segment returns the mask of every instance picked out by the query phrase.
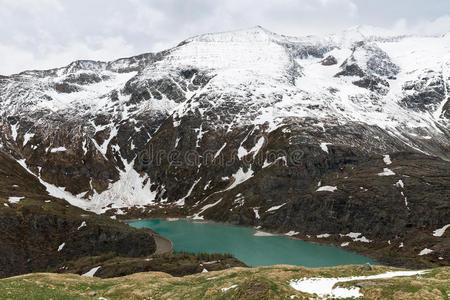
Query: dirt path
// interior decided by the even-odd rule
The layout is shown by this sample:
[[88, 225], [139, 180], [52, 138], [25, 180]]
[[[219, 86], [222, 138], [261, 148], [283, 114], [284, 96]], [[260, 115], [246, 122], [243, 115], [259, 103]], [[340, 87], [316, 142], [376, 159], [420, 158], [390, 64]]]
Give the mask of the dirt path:
[[153, 234], [156, 244], [157, 247], [155, 253], [156, 254], [172, 253], [173, 251], [173, 243], [168, 239], [160, 235], [156, 234]]

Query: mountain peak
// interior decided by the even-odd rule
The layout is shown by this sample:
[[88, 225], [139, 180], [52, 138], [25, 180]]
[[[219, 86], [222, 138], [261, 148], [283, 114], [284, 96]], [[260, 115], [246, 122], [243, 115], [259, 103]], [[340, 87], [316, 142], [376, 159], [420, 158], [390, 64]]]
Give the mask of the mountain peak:
[[184, 41], [187, 42], [269, 42], [273, 40], [282, 38], [282, 36], [270, 31], [263, 27], [259, 25], [248, 28], [214, 33], [208, 33], [192, 37]]

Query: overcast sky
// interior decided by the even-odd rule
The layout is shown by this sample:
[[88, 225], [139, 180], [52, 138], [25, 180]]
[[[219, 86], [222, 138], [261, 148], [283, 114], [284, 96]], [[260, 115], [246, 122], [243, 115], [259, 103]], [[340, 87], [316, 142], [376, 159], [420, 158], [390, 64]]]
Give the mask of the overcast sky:
[[77, 59], [111, 60], [116, 58], [157, 51], [170, 47], [191, 36], [203, 33], [230, 30], [260, 25], [279, 34], [294, 35], [321, 34], [338, 32], [352, 26], [363, 24], [410, 32], [425, 34], [442, 34], [450, 31], [450, 0], [10, 0], [0, 0], [0, 73], [5, 75], [19, 72], [26, 69], [42, 69], [63, 66]]

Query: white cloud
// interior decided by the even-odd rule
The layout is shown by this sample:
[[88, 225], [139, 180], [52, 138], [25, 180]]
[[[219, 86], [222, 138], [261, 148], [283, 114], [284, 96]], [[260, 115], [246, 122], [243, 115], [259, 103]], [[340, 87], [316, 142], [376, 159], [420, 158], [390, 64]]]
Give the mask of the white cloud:
[[62, 5], [59, 0], [38, 0], [40, 1], [32, 0], [0, 0], [0, 4], [3, 9], [11, 9], [25, 11], [31, 14], [36, 14], [40, 12], [45, 10], [52, 9], [60, 12], [64, 10]]
[[233, 0], [221, 1], [199, 0], [127, 0], [122, 1], [100, 0], [80, 0], [74, 1], [52, 0], [0, 0], [0, 19], [3, 23], [0, 27], [0, 74], [16, 73], [25, 69], [48, 68], [65, 65], [76, 59], [92, 59], [105, 60], [153, 51], [158, 51], [172, 47], [188, 37], [208, 32], [223, 31], [260, 25], [280, 34], [293, 35], [322, 34], [337, 32], [356, 25], [363, 24], [394, 29], [404, 32], [437, 33], [445, 33], [450, 26], [450, 17], [441, 13], [450, 10], [450, 0], [434, 0], [434, 5], [418, 0], [387, 0], [367, 1], [345, 0]]
[[125, 57], [135, 55], [136, 51], [132, 45], [126, 43], [122, 37], [109, 37], [107, 38], [97, 38], [94, 43], [95, 47], [88, 46], [87, 42], [72, 42], [66, 45], [54, 44], [47, 45], [40, 51], [34, 52], [31, 50], [22, 49], [16, 46], [4, 46], [0, 45], [0, 65], [2, 74], [10, 74], [31, 69], [46, 69], [63, 66], [68, 64], [74, 60], [79, 59], [102, 60], [112, 60], [121, 57]]
[[419, 32], [419, 33], [432, 35], [449, 33], [450, 31], [450, 15], [446, 15], [431, 21], [424, 20], [420, 21], [417, 25], [413, 26], [412, 27], [412, 31], [415, 32]]
[[394, 24], [392, 29], [397, 32], [405, 34], [410, 34], [433, 35], [440, 35], [445, 34], [450, 32], [450, 15], [445, 15], [432, 20], [425, 20], [423, 19], [413, 24], [404, 18], [397, 20]]

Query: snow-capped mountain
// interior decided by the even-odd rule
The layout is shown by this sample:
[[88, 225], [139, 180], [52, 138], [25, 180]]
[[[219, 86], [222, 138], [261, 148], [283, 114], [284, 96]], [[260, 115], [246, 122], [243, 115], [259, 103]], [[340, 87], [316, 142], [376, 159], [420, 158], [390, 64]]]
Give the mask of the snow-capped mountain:
[[[449, 223], [450, 100], [448, 94], [450, 79], [450, 36], [402, 36], [366, 27], [354, 27], [340, 34], [320, 37], [291, 37], [276, 34], [260, 27], [242, 30], [202, 35], [187, 39], [171, 49], [155, 54], [145, 54], [110, 62], [76, 61], [65, 67], [43, 71], [28, 71], [7, 77], [0, 77], [1, 150], [10, 153], [45, 185], [49, 193], [88, 210], [120, 214], [134, 207], [144, 214], [159, 209], [169, 209], [181, 214], [280, 230], [292, 230], [300, 234], [363, 232], [373, 239], [399, 239], [413, 228], [435, 228]], [[438, 245], [434, 251], [449, 258]], [[429, 248], [440, 241], [431, 238]]]

